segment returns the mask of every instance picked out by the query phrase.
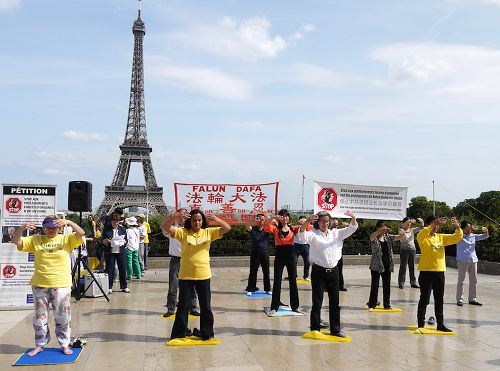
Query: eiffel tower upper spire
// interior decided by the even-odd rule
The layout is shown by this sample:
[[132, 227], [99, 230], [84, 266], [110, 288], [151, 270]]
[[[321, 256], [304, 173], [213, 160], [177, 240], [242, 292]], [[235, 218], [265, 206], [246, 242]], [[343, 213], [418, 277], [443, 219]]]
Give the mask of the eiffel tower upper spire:
[[144, 75], [143, 52], [143, 43], [145, 32], [145, 25], [141, 18], [141, 1], [139, 0], [138, 18], [134, 22], [132, 29], [134, 37], [134, 50], [132, 70], [128, 120], [125, 134], [124, 145], [137, 145], [148, 146], [147, 138], [145, 109], [144, 88]]
[[[105, 188], [105, 197], [96, 214], [100, 217], [118, 207], [140, 206], [153, 209], [159, 213], [166, 213], [167, 209], [162, 197], [163, 193], [162, 187], [158, 187], [152, 165], [150, 154], [152, 149], [147, 140], [144, 88], [143, 42], [145, 33], [145, 25], [141, 18], [141, 0], [138, 1], [138, 16], [133, 25], [132, 30], [134, 37], [134, 46], [128, 116], [124, 141], [120, 146], [121, 154], [111, 186]], [[145, 186], [128, 186], [131, 162], [141, 162], [144, 174]]]

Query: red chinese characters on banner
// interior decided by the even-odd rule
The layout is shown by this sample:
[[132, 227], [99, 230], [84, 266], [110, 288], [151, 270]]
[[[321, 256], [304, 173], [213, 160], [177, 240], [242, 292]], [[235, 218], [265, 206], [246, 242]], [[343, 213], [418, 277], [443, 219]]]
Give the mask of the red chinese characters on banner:
[[215, 213], [228, 222], [232, 224], [246, 223], [249, 219], [254, 218], [256, 212], [269, 213], [276, 213], [278, 201], [277, 199], [279, 182], [272, 183], [244, 185], [228, 184], [196, 184], [174, 183], [174, 187], [176, 208], [184, 207], [190, 210], [197, 208], [201, 209], [208, 213]]

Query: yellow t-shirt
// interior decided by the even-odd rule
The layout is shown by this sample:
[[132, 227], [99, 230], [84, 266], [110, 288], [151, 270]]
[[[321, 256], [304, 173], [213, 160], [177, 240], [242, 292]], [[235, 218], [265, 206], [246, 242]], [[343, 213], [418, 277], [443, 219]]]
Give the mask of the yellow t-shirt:
[[147, 233], [146, 234], [144, 238], [144, 243], [149, 243], [149, 238], [148, 236], [151, 232], [150, 224], [146, 221], [145, 222], [144, 220], [143, 225], [145, 228]]
[[102, 236], [100, 229], [97, 228], [97, 224], [95, 220], [94, 220], [90, 223], [92, 224], [93, 232], [94, 236], [96, 240], [101, 238], [101, 234]]
[[431, 227], [428, 226], [422, 229], [417, 235], [417, 239], [421, 251], [421, 255], [418, 266], [418, 270], [423, 271], [429, 271], [442, 272], [446, 271], [445, 250], [445, 246], [451, 245], [455, 244], [461, 240], [463, 236], [463, 232], [461, 228], [457, 228], [454, 234], [444, 234], [436, 233], [432, 236], [430, 235]]
[[209, 251], [211, 242], [222, 237], [221, 228], [219, 227], [202, 228], [195, 234], [191, 229], [181, 228], [176, 228], [175, 234], [174, 238], [181, 243], [181, 257], [180, 264], [179, 279], [188, 280], [205, 280], [211, 278], [210, 262]]
[[35, 257], [34, 265], [35, 271], [30, 283], [34, 286], [54, 288], [70, 287], [72, 285], [71, 270], [70, 252], [83, 243], [83, 238], [77, 238], [75, 233], [69, 234], [59, 234], [51, 239], [47, 236], [36, 235], [22, 238], [22, 249], [19, 251], [34, 253]]

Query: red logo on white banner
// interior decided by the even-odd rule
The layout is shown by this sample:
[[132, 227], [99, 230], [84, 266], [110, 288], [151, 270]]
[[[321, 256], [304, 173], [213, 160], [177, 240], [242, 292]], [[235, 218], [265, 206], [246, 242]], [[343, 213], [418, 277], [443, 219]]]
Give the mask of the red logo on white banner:
[[13, 278], [16, 274], [16, 270], [15, 266], [11, 265], [7, 265], [3, 268], [2, 273], [5, 278]]
[[318, 196], [317, 202], [320, 208], [324, 210], [329, 211], [334, 210], [337, 205], [337, 194], [333, 188], [324, 188], [319, 191]]
[[6, 202], [6, 210], [10, 213], [17, 213], [21, 210], [22, 206], [22, 203], [20, 199], [18, 198], [8, 198]]

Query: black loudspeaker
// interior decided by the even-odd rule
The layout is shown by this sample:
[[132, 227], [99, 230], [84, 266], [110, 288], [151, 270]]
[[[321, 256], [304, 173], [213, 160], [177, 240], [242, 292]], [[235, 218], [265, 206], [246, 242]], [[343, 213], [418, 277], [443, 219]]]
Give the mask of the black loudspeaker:
[[85, 181], [70, 181], [68, 189], [68, 210], [77, 212], [92, 211], [92, 183]]

